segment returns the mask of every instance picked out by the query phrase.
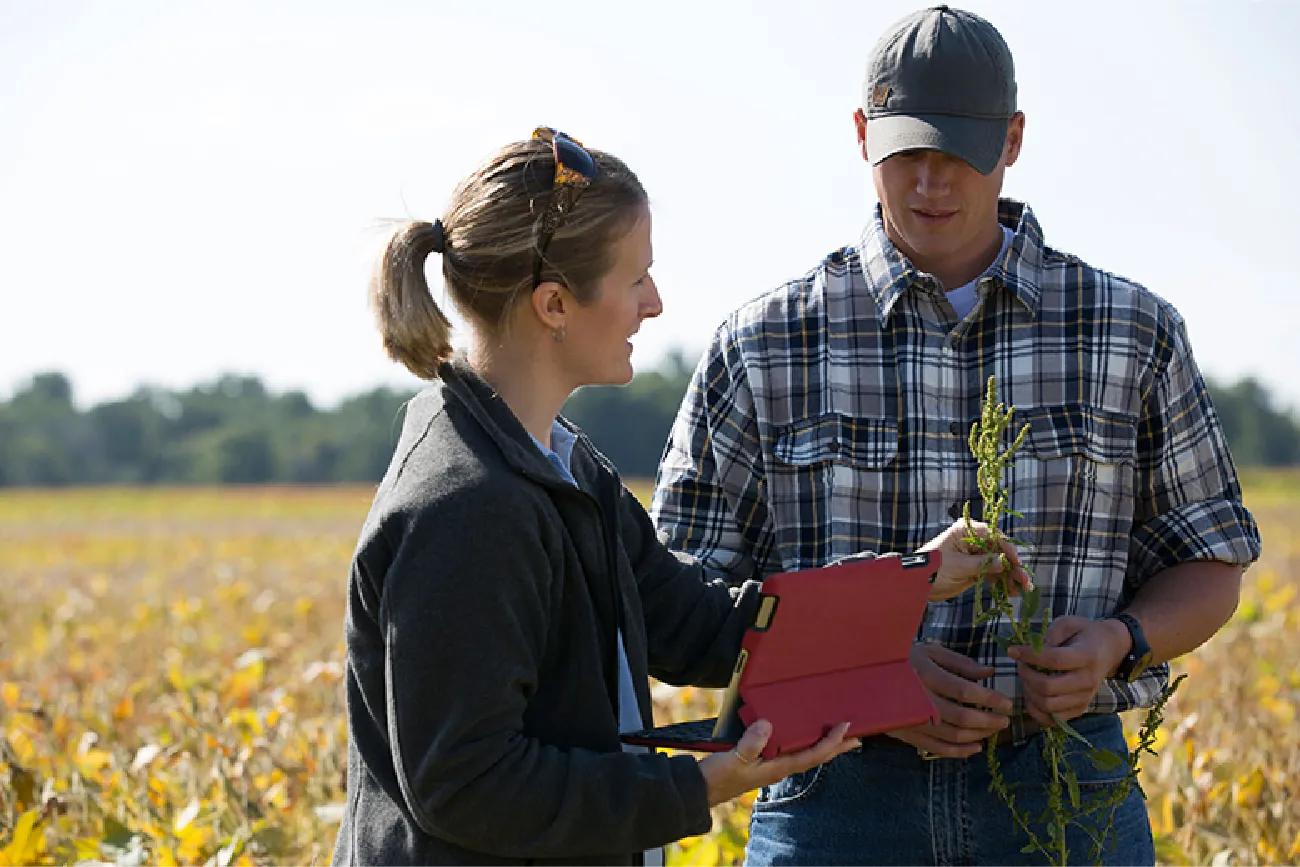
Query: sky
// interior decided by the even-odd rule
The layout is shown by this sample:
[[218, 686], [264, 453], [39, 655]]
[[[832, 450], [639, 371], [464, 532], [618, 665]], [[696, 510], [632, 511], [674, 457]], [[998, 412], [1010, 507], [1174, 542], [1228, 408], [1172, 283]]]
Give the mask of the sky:
[[[0, 399], [45, 370], [68, 374], [81, 406], [125, 396], [142, 383], [184, 389], [228, 373], [257, 375], [274, 390], [303, 389], [322, 407], [381, 384], [412, 388], [418, 382], [384, 355], [366, 303], [366, 284], [390, 219], [437, 218], [456, 183], [497, 147], [547, 124], [623, 158], [641, 178], [653, 201], [655, 273], [665, 312], [637, 334], [634, 362], [645, 370], [680, 348], [692, 363], [731, 308], [811, 269], [832, 249], [855, 242], [875, 203], [869, 172], [856, 147], [852, 123], [870, 47], [890, 24], [923, 5], [890, 0], [622, 3], [411, 0], [407, 2], [0, 1]], [[1030, 202], [1051, 245], [1147, 286], [1183, 313], [1201, 370], [1222, 382], [1254, 375], [1287, 407], [1300, 411], [1297, 280], [1288, 260], [1300, 244], [1300, 1], [1059, 3], [971, 1], [964, 6], [994, 22], [1013, 49], [1026, 128], [1023, 156], [1008, 172], [1003, 194]]]

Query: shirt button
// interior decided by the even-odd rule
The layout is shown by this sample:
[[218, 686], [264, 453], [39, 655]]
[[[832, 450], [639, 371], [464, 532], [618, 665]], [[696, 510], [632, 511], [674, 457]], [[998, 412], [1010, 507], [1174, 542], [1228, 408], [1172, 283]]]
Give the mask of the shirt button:
[[967, 433], [967, 427], [962, 421], [953, 421], [950, 425], [950, 430], [953, 435], [962, 436]]
[[962, 504], [958, 503], [953, 503], [948, 510], [949, 515], [953, 520], [957, 520], [962, 516], [963, 512]]

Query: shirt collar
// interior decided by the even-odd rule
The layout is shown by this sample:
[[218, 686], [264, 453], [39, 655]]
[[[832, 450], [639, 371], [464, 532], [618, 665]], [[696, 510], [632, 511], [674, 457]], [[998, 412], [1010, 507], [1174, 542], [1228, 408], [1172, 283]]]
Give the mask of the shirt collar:
[[[999, 199], [999, 222], [1013, 230], [1014, 236], [1004, 252], [985, 273], [1008, 290], [1024, 305], [1033, 318], [1038, 315], [1041, 299], [1039, 279], [1044, 244], [1041, 228], [1028, 205], [1012, 199]], [[914, 286], [925, 288], [933, 278], [913, 266], [888, 237], [884, 227], [881, 208], [877, 203], [872, 219], [863, 231], [859, 246], [863, 276], [867, 290], [875, 303], [882, 322], [888, 319], [897, 301], [904, 291]]]
[[550, 440], [552, 444], [549, 448], [529, 432], [530, 437], [536, 446], [553, 466], [557, 469], [566, 480], [571, 482], [576, 486], [576, 481], [573, 477], [571, 470], [571, 458], [573, 449], [576, 442], [576, 435], [557, 420], [552, 425]]

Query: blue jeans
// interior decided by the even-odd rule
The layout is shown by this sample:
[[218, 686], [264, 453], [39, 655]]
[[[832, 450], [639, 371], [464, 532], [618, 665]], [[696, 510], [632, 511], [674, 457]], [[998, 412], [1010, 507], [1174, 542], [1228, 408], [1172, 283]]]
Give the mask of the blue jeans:
[[[1007, 807], [989, 788], [988, 760], [982, 751], [969, 759], [922, 759], [914, 748], [889, 737], [866, 738], [862, 751], [847, 754], [819, 767], [794, 775], [761, 792], [752, 813], [746, 865], [898, 864], [911, 865], [1044, 864], [1044, 855], [1021, 853], [1029, 837], [1015, 825]], [[1037, 818], [1046, 809], [1046, 766], [1041, 754], [1042, 736], [1037, 734], [1024, 742], [997, 747], [1003, 777], [1013, 788], [1018, 811]], [[1155, 865], [1155, 852], [1145, 801], [1135, 787], [1115, 812], [1111, 835], [1102, 854], [1103, 863]], [[1121, 721], [1116, 713], [1078, 718], [1072, 726], [1098, 748], [1127, 754]], [[1101, 772], [1071, 740], [1065, 758], [1077, 774], [1083, 800], [1121, 779], [1125, 768]], [[1066, 836], [1070, 863], [1091, 863], [1092, 842], [1085, 830], [1070, 824]], [[1036, 835], [1046, 844], [1043, 829], [1034, 825]], [[1068, 790], [1064, 795], [1066, 810], [1070, 811]]]

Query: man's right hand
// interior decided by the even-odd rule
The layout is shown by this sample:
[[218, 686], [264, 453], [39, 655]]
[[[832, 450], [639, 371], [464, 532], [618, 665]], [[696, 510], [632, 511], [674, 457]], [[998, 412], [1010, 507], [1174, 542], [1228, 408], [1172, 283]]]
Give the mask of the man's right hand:
[[980, 664], [961, 654], [937, 644], [918, 643], [911, 649], [910, 660], [938, 710], [941, 721], [889, 732], [890, 736], [937, 756], [951, 758], [966, 758], [981, 751], [981, 741], [1010, 724], [1011, 700], [999, 693], [979, 685], [976, 681], [992, 676], [994, 668]]

